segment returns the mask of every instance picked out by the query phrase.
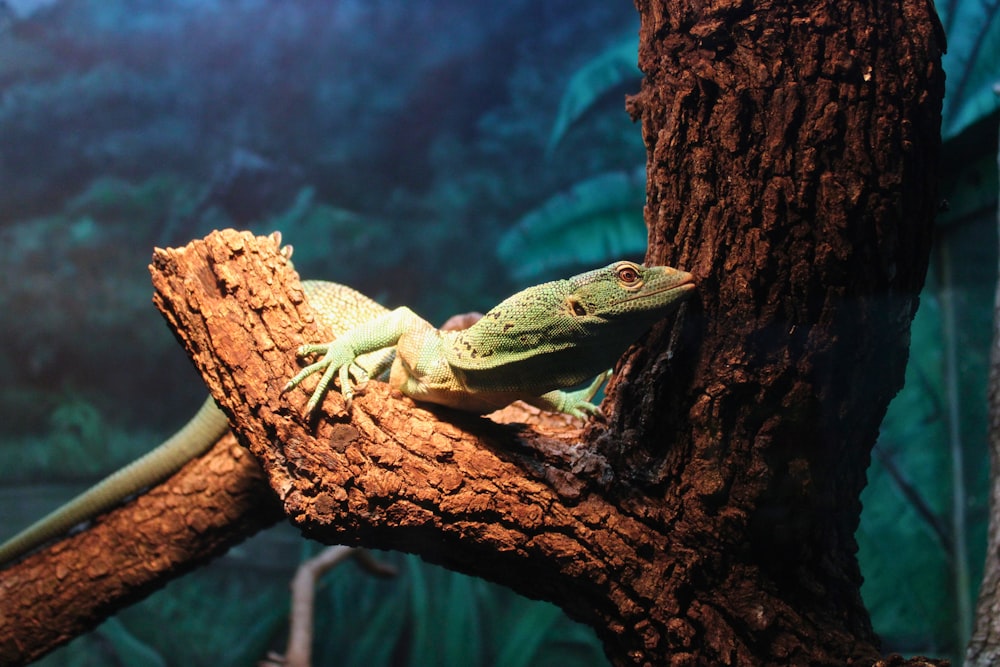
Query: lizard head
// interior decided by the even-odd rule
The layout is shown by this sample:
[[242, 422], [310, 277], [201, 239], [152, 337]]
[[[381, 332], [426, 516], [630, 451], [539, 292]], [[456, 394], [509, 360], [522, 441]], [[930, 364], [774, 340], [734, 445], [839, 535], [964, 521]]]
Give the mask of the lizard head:
[[566, 281], [567, 290], [562, 308], [567, 316], [583, 321], [590, 319], [597, 323], [606, 323], [623, 320], [647, 326], [678, 306], [695, 288], [692, 274], [664, 266], [647, 267], [627, 261], [619, 261], [605, 267], [572, 277]]
[[466, 331], [450, 332], [449, 363], [464, 372], [487, 371], [496, 385], [500, 376], [514, 378], [510, 384], [538, 387], [540, 392], [576, 385], [611, 367], [623, 351], [657, 321], [679, 305], [695, 289], [691, 274], [668, 267], [647, 267], [627, 261], [619, 261], [605, 267], [572, 277], [530, 287], [501, 302]]
[[591, 375], [612, 366], [625, 349], [658, 321], [677, 308], [693, 291], [695, 287], [692, 274], [665, 266], [647, 267], [627, 261], [619, 261], [602, 268], [575, 276], [564, 281], [561, 300], [555, 307], [553, 325], [548, 332], [550, 344], [556, 347], [567, 346], [576, 350], [574, 363]]

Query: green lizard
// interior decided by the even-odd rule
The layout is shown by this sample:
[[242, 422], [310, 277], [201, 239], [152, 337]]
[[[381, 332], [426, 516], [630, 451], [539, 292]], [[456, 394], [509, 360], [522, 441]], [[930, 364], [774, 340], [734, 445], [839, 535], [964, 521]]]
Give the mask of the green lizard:
[[[337, 337], [329, 344], [301, 346], [299, 357], [323, 355], [289, 381], [284, 390], [289, 391], [313, 373], [323, 373], [305, 408], [307, 413], [315, 412], [335, 376], [348, 408], [355, 391], [390, 367], [389, 384], [411, 398], [484, 415], [519, 399], [543, 409], [585, 417], [599, 410], [591, 401], [622, 351], [688, 296], [694, 287], [691, 274], [668, 267], [646, 267], [620, 260], [608, 266], [566, 279], [532, 286], [504, 300], [469, 328], [459, 331], [440, 331], [405, 307], [389, 310], [350, 288], [331, 282], [305, 281], [303, 287], [311, 307]], [[185, 426], [160, 446], [0, 545], [0, 566], [11, 561], [167, 477], [211, 446], [229, 427], [226, 418], [210, 397]], [[587, 387], [566, 391], [595, 378]]]

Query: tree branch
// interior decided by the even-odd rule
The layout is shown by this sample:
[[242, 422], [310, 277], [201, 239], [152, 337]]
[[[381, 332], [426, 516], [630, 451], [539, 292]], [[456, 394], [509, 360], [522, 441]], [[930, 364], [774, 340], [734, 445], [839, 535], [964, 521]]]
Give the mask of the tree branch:
[[[572, 421], [513, 406], [500, 415], [536, 424], [537, 432], [446, 411], [447, 422], [408, 401], [390, 397], [386, 386], [374, 381], [354, 405], [352, 423], [343, 417], [339, 395], [329, 396], [325, 410], [342, 416], [307, 425], [299, 416], [305, 393], [281, 394], [283, 384], [298, 368], [294, 351], [302, 342], [329, 339], [305, 301], [296, 275], [272, 239], [226, 231], [178, 250], [157, 251], [152, 267], [158, 306], [204, 375], [208, 386], [230, 418], [240, 420], [243, 441], [260, 457], [288, 515], [318, 539], [330, 543], [364, 544], [419, 552], [431, 560], [514, 584], [520, 574], [490, 572], [496, 553], [562, 552], [564, 560], [574, 560], [572, 544], [563, 534], [570, 519], [583, 531], [579, 518], [564, 514], [556, 529], [543, 529], [543, 515], [563, 501], [578, 502], [589, 482], [576, 473], [602, 472], [599, 460], [591, 460]], [[279, 520], [283, 515], [253, 458], [228, 435], [216, 447], [146, 494], [98, 520], [89, 530], [57, 543], [4, 571], [0, 583], [0, 665], [22, 664], [40, 657], [175, 578]], [[535, 596], [553, 584], [541, 572], [516, 588]], [[456, 546], [470, 535], [489, 536], [467, 553]], [[522, 501], [535, 497], [535, 502], [522, 508]]]
[[185, 466], [168, 480], [98, 520], [94, 526], [30, 556], [0, 574], [0, 664], [9, 666], [29, 663], [93, 627], [118, 610], [147, 596], [170, 580], [221, 554], [261, 529], [279, 521], [283, 517], [255, 459], [228, 434], [210, 450]]
[[[631, 608], [627, 632], [638, 645], [657, 639], [634, 631], [657, 594], [655, 587], [632, 589], [651, 565], [662, 569], [667, 563], [649, 541], [651, 516], [635, 517], [618, 510], [597, 488], [608, 470], [588, 446], [579, 443], [580, 431], [566, 428], [537, 432], [445, 410], [431, 410], [390, 394], [386, 386], [374, 381], [354, 403], [350, 420], [343, 413], [343, 402], [335, 392], [326, 398], [323, 419], [307, 424], [300, 414], [310, 387], [282, 394], [281, 386], [299, 368], [294, 351], [301, 343], [326, 339], [303, 296], [296, 276], [272, 240], [226, 231], [178, 250], [158, 252], [153, 267], [157, 303], [193, 358], [242, 441], [260, 461], [287, 514], [305, 533], [321, 542], [408, 550], [443, 565], [508, 585], [526, 595], [553, 600], [575, 617], [608, 631], [606, 619], [621, 619], [621, 608]], [[612, 632], [619, 637], [626, 631], [618, 620]]]

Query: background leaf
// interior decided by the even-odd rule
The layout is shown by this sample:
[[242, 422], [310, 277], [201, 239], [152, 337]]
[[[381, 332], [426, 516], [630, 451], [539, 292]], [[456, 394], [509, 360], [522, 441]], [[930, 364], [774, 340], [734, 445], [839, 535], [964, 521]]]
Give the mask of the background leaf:
[[618, 41], [588, 61], [572, 75], [561, 98], [558, 113], [546, 149], [547, 156], [551, 156], [557, 146], [572, 124], [584, 114], [600, 98], [626, 81], [637, 79], [641, 74], [637, 67], [638, 40], [636, 36], [632, 35]]
[[517, 224], [502, 236], [498, 248], [498, 256], [519, 283], [537, 282], [563, 274], [568, 275], [582, 267], [591, 268], [619, 258], [641, 258], [646, 248], [646, 231], [642, 216], [642, 209], [645, 196], [645, 167], [629, 172], [614, 172], [602, 174], [574, 184], [570, 189], [556, 194], [522, 217]]
[[936, 6], [947, 36], [948, 49], [943, 58], [944, 69], [947, 75], [945, 100], [943, 111], [942, 135], [946, 141], [956, 136], [977, 122], [994, 113], [1000, 106], [1000, 99], [995, 90], [1000, 77], [1000, 3], [995, 0], [938, 0]]

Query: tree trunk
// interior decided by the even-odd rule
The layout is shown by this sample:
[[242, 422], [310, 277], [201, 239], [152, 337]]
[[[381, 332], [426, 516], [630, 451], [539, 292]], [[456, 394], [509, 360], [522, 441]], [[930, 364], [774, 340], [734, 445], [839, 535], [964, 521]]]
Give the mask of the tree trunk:
[[720, 664], [759, 662], [832, 662], [870, 658], [877, 644], [861, 601], [854, 539], [869, 453], [888, 403], [902, 384], [911, 322], [924, 281], [932, 236], [943, 78], [939, 60], [945, 41], [930, 1], [750, 3], [736, 1], [636, 0], [642, 16], [639, 61], [647, 79], [629, 109], [641, 121], [648, 152], [647, 222], [650, 228], [648, 263], [681, 266], [698, 277], [700, 308], [689, 311], [681, 334], [659, 327], [621, 378], [611, 426], [603, 446], [617, 473], [661, 499], [663, 507], [646, 510], [672, 526], [662, 550], [690, 554], [672, 567], [661, 596], [673, 615], [672, 655], [690, 650], [692, 660]]
[[[990, 477], [991, 488], [989, 522], [985, 565], [976, 608], [975, 623], [965, 658], [967, 667], [989, 667], [1000, 664], [1000, 283], [998, 281], [994, 312], [993, 346], [991, 350], [988, 383], [990, 461], [991, 470]], [[998, 226], [1000, 226], [1000, 210], [998, 210]]]
[[[873, 664], [878, 644], [860, 599], [854, 537], [869, 451], [887, 404], [902, 382], [911, 320], [928, 263], [942, 82], [939, 60], [943, 40], [929, 1], [898, 0], [851, 4], [810, 2], [757, 5], [732, 2], [641, 2], [643, 91], [630, 102], [648, 143], [649, 260], [694, 271], [699, 298], [633, 350], [616, 376], [606, 424], [594, 420], [584, 432], [569, 426], [528, 429], [416, 405], [373, 381], [346, 417], [338, 395], [327, 397], [323, 419], [303, 423], [304, 391], [280, 392], [284, 381], [299, 368], [294, 348], [325, 337], [274, 240], [227, 232], [155, 256], [152, 268], [159, 306], [192, 356], [244, 445], [258, 458], [284, 512], [310, 536], [325, 542], [399, 549], [553, 602], [596, 629], [615, 665]], [[21, 579], [24, 567], [47, 563], [44, 552], [4, 574], [0, 619], [0, 663], [15, 664], [27, 654], [24, 629], [35, 617], [9, 621], [8, 607], [47, 613], [38, 580]], [[109, 576], [73, 583], [94, 594]], [[181, 556], [199, 543], [195, 536], [172, 547]], [[102, 573], [119, 572], [109, 553], [99, 561]], [[91, 614], [109, 613], [107, 601]]]

